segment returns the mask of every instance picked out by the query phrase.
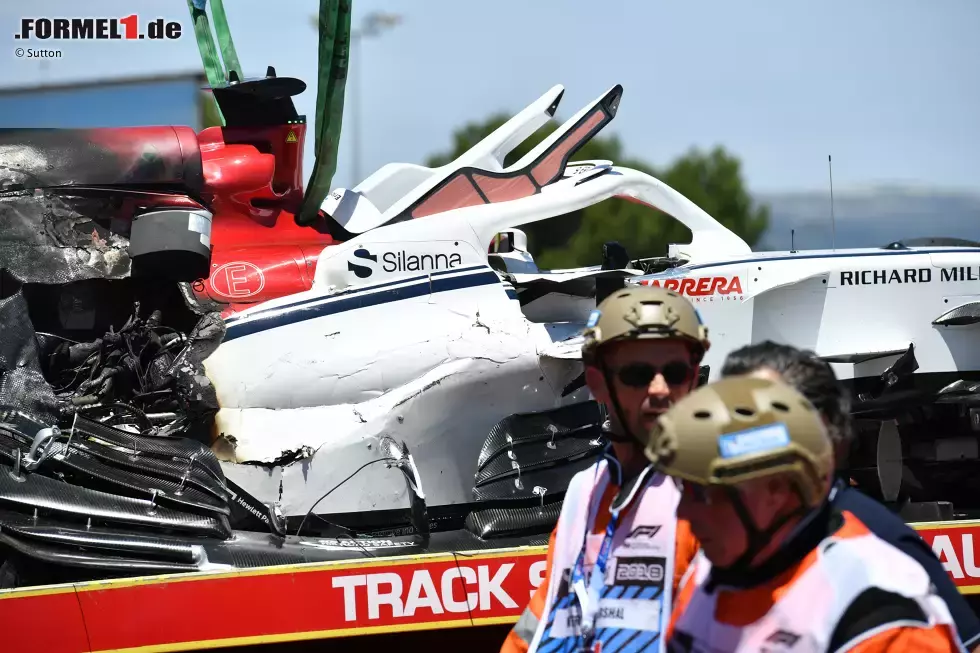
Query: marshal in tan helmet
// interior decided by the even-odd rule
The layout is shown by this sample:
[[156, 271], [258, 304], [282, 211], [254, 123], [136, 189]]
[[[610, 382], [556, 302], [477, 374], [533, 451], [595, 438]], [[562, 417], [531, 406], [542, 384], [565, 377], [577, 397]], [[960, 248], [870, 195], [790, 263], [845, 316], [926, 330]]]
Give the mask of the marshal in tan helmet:
[[690, 341], [696, 364], [700, 361], [710, 346], [708, 331], [692, 303], [676, 292], [659, 287], [635, 285], [616, 291], [603, 300], [590, 317], [584, 335], [583, 362], [593, 363], [599, 348], [611, 342], [634, 339], [658, 339], [675, 338]]
[[755, 478], [786, 474], [793, 478], [807, 505], [812, 507], [820, 503], [825, 495], [834, 466], [832, 442], [817, 409], [802, 394], [783, 382], [745, 376], [734, 376], [706, 385], [683, 398], [661, 416], [653, 429], [645, 452], [649, 460], [664, 474], [703, 485], [736, 485]]

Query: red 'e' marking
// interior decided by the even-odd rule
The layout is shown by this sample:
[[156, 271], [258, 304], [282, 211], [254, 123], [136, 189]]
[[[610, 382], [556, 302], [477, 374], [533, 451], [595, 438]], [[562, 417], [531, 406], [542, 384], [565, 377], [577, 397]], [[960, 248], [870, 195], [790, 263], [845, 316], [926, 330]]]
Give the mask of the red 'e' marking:
[[243, 261], [234, 261], [222, 265], [213, 271], [210, 278], [210, 285], [217, 294], [234, 299], [241, 299], [253, 296], [261, 292], [265, 285], [265, 279], [261, 268], [251, 262]]

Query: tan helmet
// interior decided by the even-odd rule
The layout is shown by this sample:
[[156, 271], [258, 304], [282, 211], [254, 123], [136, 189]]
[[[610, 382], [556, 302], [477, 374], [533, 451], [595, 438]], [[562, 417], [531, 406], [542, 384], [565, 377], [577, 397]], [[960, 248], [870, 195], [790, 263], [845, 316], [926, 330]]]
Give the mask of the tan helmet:
[[822, 419], [813, 404], [794, 388], [780, 381], [735, 375], [701, 387], [679, 401], [660, 417], [653, 429], [645, 452], [649, 460], [664, 474], [703, 485], [735, 485], [756, 478], [784, 474], [793, 478], [807, 506], [812, 507], [819, 504], [825, 496], [834, 467], [834, 453], [832, 443]]
[[584, 331], [583, 360], [586, 364], [594, 362], [598, 349], [609, 342], [633, 339], [660, 339], [675, 338], [690, 341], [695, 358], [698, 363], [709, 348], [708, 331], [692, 303], [680, 294], [660, 287], [633, 285], [610, 294], [592, 313]]

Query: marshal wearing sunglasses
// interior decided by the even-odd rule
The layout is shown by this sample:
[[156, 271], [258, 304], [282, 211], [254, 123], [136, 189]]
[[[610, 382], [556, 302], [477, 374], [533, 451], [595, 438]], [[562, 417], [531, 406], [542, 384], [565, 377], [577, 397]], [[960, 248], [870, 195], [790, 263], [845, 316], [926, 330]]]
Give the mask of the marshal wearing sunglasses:
[[662, 375], [664, 382], [669, 386], [686, 386], [690, 384], [693, 367], [690, 363], [684, 360], [676, 360], [664, 364], [660, 366], [645, 362], [629, 363], [616, 370], [616, 377], [623, 385], [635, 388], [648, 388], [658, 375]]
[[681, 489], [668, 478], [653, 470], [642, 452], [649, 432], [658, 417], [697, 386], [699, 365], [709, 346], [707, 331], [692, 303], [676, 292], [657, 287], [631, 286], [609, 295], [593, 313], [587, 325], [583, 355], [587, 384], [596, 400], [605, 406], [609, 418], [604, 428], [609, 444], [601, 461], [574, 476], [566, 493], [559, 521], [551, 536], [545, 578], [504, 644], [502, 652], [577, 650], [661, 651], [676, 586], [699, 548], [688, 523], [675, 517]]

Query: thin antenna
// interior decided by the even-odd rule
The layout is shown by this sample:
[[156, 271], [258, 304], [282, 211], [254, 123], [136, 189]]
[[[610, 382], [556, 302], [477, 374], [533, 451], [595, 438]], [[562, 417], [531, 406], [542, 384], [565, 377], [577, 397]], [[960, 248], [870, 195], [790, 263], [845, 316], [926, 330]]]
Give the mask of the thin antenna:
[[833, 189], [832, 166], [832, 162], [831, 155], [828, 155], [828, 164], [830, 180], [831, 213], [832, 229], [832, 247], [835, 252], [836, 250], [836, 234], [835, 223], [834, 204]]
[[790, 253], [796, 253], [795, 244], [795, 229], [791, 229], [791, 248]]

